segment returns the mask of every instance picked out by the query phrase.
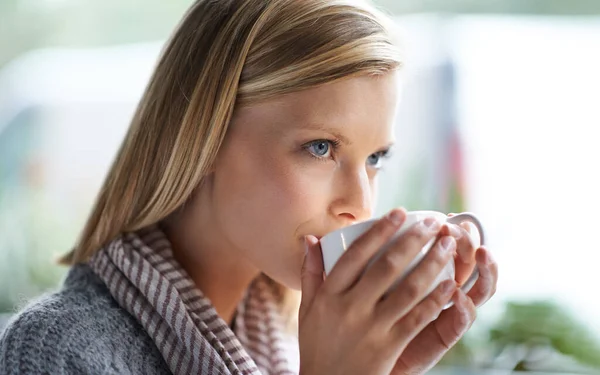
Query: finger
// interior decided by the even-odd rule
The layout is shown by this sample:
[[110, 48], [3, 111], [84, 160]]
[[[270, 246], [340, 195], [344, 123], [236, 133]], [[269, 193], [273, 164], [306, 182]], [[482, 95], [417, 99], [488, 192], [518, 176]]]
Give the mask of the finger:
[[454, 239], [450, 236], [444, 236], [436, 242], [434, 246], [419, 264], [386, 298], [379, 302], [377, 309], [377, 313], [381, 316], [382, 321], [388, 321], [392, 324], [406, 315], [427, 295], [432, 285], [452, 258], [456, 244]]
[[[408, 345], [403, 352], [402, 357], [404, 362], [412, 360], [418, 363], [435, 363], [441, 359], [444, 354], [460, 340], [472, 325], [476, 317], [476, 312], [474, 304], [470, 300], [462, 291], [457, 290], [453, 297], [454, 303], [453, 307], [442, 312], [439, 317], [427, 325]], [[404, 364], [410, 366], [411, 363]]]
[[438, 235], [442, 224], [433, 218], [427, 218], [412, 226], [402, 235], [397, 238], [389, 244], [385, 252], [367, 269], [362, 277], [358, 282], [355, 289], [355, 298], [359, 298], [374, 303], [379, 300], [398, 279], [401, 275], [405, 274], [411, 264], [419, 252], [432, 240]]
[[451, 234], [457, 242], [457, 245], [455, 261], [455, 272], [456, 276], [455, 278], [459, 285], [462, 285], [469, 277], [473, 271], [476, 264], [475, 255], [476, 248], [474, 247], [468, 231], [461, 225], [461, 226], [453, 224], [447, 224], [450, 229]]
[[405, 316], [399, 320], [394, 322], [392, 329], [394, 336], [396, 336], [398, 341], [398, 345], [407, 345], [429, 324], [439, 315], [445, 305], [449, 302], [456, 290], [456, 284], [451, 280], [446, 280], [439, 285], [432, 293], [420, 302]]
[[328, 292], [334, 294], [343, 292], [353, 286], [370, 260], [377, 252], [396, 232], [402, 225], [406, 218], [406, 211], [403, 209], [394, 209], [390, 213], [379, 220], [366, 232], [357, 239], [340, 258], [334, 266], [327, 278], [327, 282], [325, 287]]
[[468, 295], [476, 306], [480, 306], [486, 302], [495, 294], [497, 285], [498, 275], [498, 266], [491, 255], [491, 253], [486, 248], [482, 247], [477, 252], [476, 257], [479, 270], [479, 276], [473, 288], [469, 291]]
[[475, 250], [471, 240], [469, 231], [465, 229], [465, 227], [461, 225], [452, 224], [448, 224], [453, 237], [457, 240], [457, 252], [461, 260], [466, 263], [469, 262], [474, 262]]
[[468, 330], [472, 325], [476, 318], [476, 308], [472, 300], [461, 290], [457, 289], [452, 299], [455, 304], [449, 309], [440, 314], [439, 318], [432, 322], [432, 326], [438, 338], [437, 343], [439, 348], [448, 349], [452, 347]]
[[305, 242], [306, 252], [301, 273], [301, 285], [302, 293], [299, 314], [299, 318], [301, 321], [312, 304], [312, 302], [323, 282], [323, 275], [324, 269], [320, 246], [316, 237], [312, 236], [305, 236]]

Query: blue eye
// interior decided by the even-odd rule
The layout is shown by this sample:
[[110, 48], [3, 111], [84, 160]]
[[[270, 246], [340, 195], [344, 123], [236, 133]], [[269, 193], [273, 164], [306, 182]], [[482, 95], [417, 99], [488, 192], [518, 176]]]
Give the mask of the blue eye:
[[314, 156], [320, 158], [325, 158], [331, 155], [331, 146], [330, 141], [324, 140], [317, 140], [309, 143], [304, 147]]
[[367, 159], [367, 164], [377, 169], [381, 168], [384, 157], [385, 158], [388, 156], [389, 150], [383, 150], [385, 151], [381, 151], [371, 154]]

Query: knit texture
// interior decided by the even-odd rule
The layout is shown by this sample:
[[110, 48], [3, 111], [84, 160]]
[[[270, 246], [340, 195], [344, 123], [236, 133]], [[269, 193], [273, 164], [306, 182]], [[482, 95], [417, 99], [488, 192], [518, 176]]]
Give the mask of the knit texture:
[[[134, 276], [135, 284], [153, 292], [133, 299], [131, 293], [120, 294], [125, 288], [120, 286], [111, 291], [110, 286], [119, 280], [113, 276], [102, 278], [98, 276], [100, 269], [81, 264], [71, 267], [60, 291], [37, 298], [15, 316], [0, 335], [0, 375], [35, 374], [171, 374], [179, 371], [162, 358], [175, 358], [160, 350], [162, 341], [156, 341], [162, 336], [149, 334], [142, 315], [137, 316], [135, 307], [150, 295], [161, 300], [155, 307], [174, 309], [174, 301], [170, 298], [163, 300], [163, 287], [156, 288], [139, 282], [145, 278], [131, 265], [121, 269]], [[271, 294], [266, 286], [255, 282], [238, 308], [234, 334], [218, 316], [209, 301], [190, 285], [187, 276], [175, 263], [162, 261], [155, 264], [170, 270], [162, 282], [171, 285], [174, 298], [185, 306], [185, 311], [193, 317], [194, 325], [182, 331], [204, 327], [199, 341], [208, 338], [208, 344], [218, 355], [211, 354], [199, 356], [201, 368], [190, 369], [187, 373], [200, 374], [281, 374], [298, 373], [298, 353], [297, 340], [282, 339], [280, 326], [271, 324], [276, 320]], [[163, 260], [170, 250], [149, 241], [156, 232], [137, 245], [154, 261]], [[124, 261], [117, 251], [103, 261]], [[191, 336], [187, 335], [185, 344], [177, 349], [188, 352]], [[160, 250], [152, 255], [147, 243]], [[102, 265], [102, 257], [98, 255], [96, 266]], [[146, 271], [153, 267], [149, 264], [142, 267]], [[180, 324], [181, 319], [169, 320]], [[139, 242], [140, 238], [133, 236], [134, 241]], [[204, 371], [205, 366], [212, 371]]]
[[23, 311], [13, 318], [0, 336], [0, 375], [32, 374], [138, 374], [159, 375], [171, 373], [154, 343], [137, 321], [117, 304], [102, 281], [97, 277], [87, 265], [78, 265], [71, 268], [61, 290], [55, 293], [42, 297], [31, 303]]
[[157, 224], [139, 231], [122, 234], [95, 254], [90, 261], [91, 268], [103, 281], [116, 301], [137, 320], [152, 339], [172, 372], [177, 375], [197, 374], [202, 375], [232, 374], [237, 375], [292, 375], [298, 372], [289, 362], [286, 341], [292, 341], [291, 335], [285, 335], [284, 323], [278, 307], [277, 290], [260, 276], [250, 285], [237, 310], [234, 332], [219, 315], [211, 303], [195, 285], [191, 278], [175, 259], [169, 240]]

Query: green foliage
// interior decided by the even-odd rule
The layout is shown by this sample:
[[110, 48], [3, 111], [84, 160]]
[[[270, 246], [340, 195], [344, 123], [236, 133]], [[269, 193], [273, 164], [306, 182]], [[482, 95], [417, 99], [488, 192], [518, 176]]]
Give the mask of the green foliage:
[[[578, 321], [564, 308], [554, 302], [542, 301], [541, 302], [519, 303], [513, 302], [507, 304], [505, 312], [500, 320], [490, 329], [490, 341], [500, 348], [519, 347], [527, 349], [549, 349], [572, 358], [584, 365], [600, 368], [600, 345], [590, 333], [586, 325]], [[536, 361], [525, 357], [521, 362], [521, 367], [529, 361]]]
[[521, 372], [535, 372], [541, 369], [549, 370], [548, 365], [550, 359], [561, 368], [552, 370], [576, 372], [600, 370], [600, 345], [584, 323], [578, 321], [567, 309], [553, 301], [535, 301], [526, 303], [518, 302], [507, 302], [504, 311], [494, 322], [475, 333], [470, 332], [454, 347], [446, 355], [439, 364], [440, 367], [471, 368], [501, 368]]

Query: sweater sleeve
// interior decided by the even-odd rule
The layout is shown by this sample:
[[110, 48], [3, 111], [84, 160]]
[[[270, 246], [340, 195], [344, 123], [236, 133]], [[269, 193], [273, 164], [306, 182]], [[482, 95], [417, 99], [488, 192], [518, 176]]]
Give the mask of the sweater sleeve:
[[[42, 311], [25, 311], [14, 318], [5, 329], [0, 338], [0, 374], [12, 375], [21, 374], [35, 374], [52, 373], [56, 366], [53, 364], [57, 359], [56, 353], [53, 353], [55, 346], [50, 346], [47, 341], [49, 330], [49, 314], [46, 314]], [[43, 358], [50, 358], [51, 362], [45, 362]]]
[[0, 375], [31, 375], [42, 374], [63, 375], [88, 374], [93, 375], [132, 374], [162, 375], [171, 373], [154, 345], [147, 335], [128, 314], [103, 298], [92, 298], [88, 295], [78, 295], [66, 304], [63, 296], [51, 296], [35, 303], [13, 318], [0, 336]]
[[0, 374], [12, 375], [31, 374], [91, 374], [110, 373], [98, 363], [91, 362], [83, 356], [73, 344], [78, 340], [69, 341], [69, 337], [75, 338], [82, 333], [76, 322], [69, 321], [68, 317], [58, 311], [42, 306], [35, 306], [35, 308], [26, 310], [13, 319], [5, 329], [0, 338]]
[[43, 296], [33, 301], [11, 320], [0, 336], [0, 375], [48, 374], [57, 375], [85, 374], [96, 375], [125, 374], [166, 375], [171, 373], [157, 348], [152, 340], [135, 319], [118, 305], [102, 282], [85, 266], [75, 266], [70, 272], [64, 287], [61, 291]]

